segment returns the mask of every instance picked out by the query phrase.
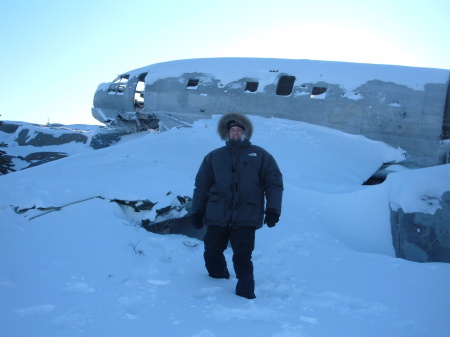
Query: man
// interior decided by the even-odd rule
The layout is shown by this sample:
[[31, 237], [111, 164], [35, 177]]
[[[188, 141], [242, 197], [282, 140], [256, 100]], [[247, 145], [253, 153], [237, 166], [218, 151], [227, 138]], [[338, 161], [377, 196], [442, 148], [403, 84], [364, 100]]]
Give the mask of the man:
[[283, 187], [282, 175], [277, 164], [272, 155], [262, 148], [251, 144], [250, 139], [253, 133], [253, 126], [250, 120], [244, 115], [237, 113], [227, 113], [219, 121], [217, 130], [222, 140], [226, 141], [226, 145], [207, 154], [202, 162], [196, 177], [192, 208], [194, 225], [199, 228], [207, 224], [207, 230], [204, 240], [204, 256], [206, 269], [211, 277], [228, 279], [230, 274], [223, 254], [230, 242], [233, 252], [233, 264], [237, 279], [236, 294], [249, 299], [255, 298], [252, 256], [255, 242], [255, 231], [263, 226], [263, 222], [269, 227], [273, 227], [278, 222], [281, 210]]

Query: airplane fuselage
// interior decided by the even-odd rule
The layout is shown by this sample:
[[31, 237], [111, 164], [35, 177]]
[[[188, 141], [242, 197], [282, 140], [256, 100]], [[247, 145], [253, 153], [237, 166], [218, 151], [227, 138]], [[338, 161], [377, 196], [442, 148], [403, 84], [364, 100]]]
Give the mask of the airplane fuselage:
[[115, 81], [99, 85], [94, 97], [93, 117], [105, 124], [136, 131], [159, 127], [169, 128], [174, 126], [187, 125], [198, 119], [234, 111], [252, 115], [290, 119], [328, 127], [382, 141], [394, 147], [400, 147], [407, 152], [407, 160], [417, 166], [427, 166], [448, 163], [450, 144], [449, 70], [323, 61], [250, 58], [216, 58], [183, 60], [160, 63], [121, 74]]

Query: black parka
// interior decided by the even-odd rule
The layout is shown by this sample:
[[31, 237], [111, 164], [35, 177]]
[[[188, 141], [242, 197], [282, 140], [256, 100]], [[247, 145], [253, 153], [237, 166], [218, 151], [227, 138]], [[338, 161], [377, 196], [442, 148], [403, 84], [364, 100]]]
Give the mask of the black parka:
[[[283, 186], [282, 175], [276, 162], [272, 155], [262, 148], [254, 145], [247, 139], [236, 141], [227, 139], [226, 146], [216, 149], [206, 155], [196, 176], [192, 209], [193, 213], [203, 213], [205, 225], [228, 226], [252, 226], [258, 228], [262, 227], [263, 223], [264, 211], [270, 209], [277, 214], [281, 214], [281, 209]], [[252, 127], [245, 124], [248, 128], [252, 131]], [[243, 120], [249, 123], [248, 119]]]

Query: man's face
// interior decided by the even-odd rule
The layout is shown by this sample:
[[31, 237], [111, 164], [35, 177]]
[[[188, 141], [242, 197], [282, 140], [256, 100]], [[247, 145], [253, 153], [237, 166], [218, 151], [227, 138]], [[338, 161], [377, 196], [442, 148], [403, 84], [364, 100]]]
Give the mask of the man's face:
[[232, 126], [229, 131], [229, 135], [230, 139], [235, 140], [235, 141], [241, 139], [241, 137], [244, 131], [243, 129], [237, 126]]

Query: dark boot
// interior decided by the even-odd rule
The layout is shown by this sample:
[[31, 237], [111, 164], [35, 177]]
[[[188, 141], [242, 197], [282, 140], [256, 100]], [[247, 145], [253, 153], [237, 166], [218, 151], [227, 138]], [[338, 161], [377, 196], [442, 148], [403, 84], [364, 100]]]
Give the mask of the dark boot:
[[254, 295], [255, 282], [252, 280], [244, 280], [240, 279], [242, 280], [238, 280], [236, 287], [236, 295], [249, 299], [252, 299], [256, 298], [255, 293]]

